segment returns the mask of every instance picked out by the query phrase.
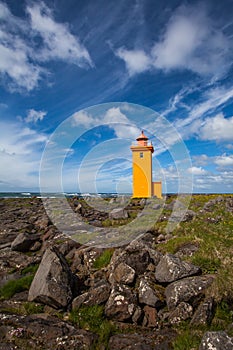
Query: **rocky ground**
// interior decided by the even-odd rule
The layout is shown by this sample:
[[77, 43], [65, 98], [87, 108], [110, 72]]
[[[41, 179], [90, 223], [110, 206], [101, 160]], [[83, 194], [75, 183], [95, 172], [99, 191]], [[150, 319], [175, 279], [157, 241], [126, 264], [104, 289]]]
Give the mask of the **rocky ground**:
[[[160, 209], [158, 218], [151, 228], [141, 232], [140, 238], [117, 248], [96, 248], [84, 246], [64, 235], [54, 226], [45, 211], [41, 200], [36, 198], [20, 199], [0, 199], [0, 349], [95, 349], [104, 350], [139, 349], [145, 350], [158, 349], [193, 350], [217, 349], [233, 349], [233, 278], [232, 274], [233, 240], [233, 197], [229, 195], [197, 195], [192, 197], [188, 211], [185, 211], [186, 197], [178, 198], [171, 196], [153, 206], [154, 214]], [[78, 198], [71, 198], [70, 204], [74, 212], [82, 215], [83, 219], [95, 226], [104, 228], [126, 224], [142, 213], [146, 200], [135, 200], [120, 208], [115, 208], [108, 214], [92, 208], [91, 203]], [[174, 212], [174, 207], [179, 208]]]

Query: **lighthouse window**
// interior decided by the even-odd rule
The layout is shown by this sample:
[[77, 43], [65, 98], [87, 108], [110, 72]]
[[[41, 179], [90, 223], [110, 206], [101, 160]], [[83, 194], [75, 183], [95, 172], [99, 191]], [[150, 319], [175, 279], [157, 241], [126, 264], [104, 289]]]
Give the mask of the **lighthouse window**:
[[143, 152], [140, 152], [140, 158], [143, 158]]

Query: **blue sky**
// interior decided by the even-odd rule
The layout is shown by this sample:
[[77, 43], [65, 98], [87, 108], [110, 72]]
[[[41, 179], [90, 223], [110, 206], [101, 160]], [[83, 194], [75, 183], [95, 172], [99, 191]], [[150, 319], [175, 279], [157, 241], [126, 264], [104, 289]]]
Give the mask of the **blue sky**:
[[198, 2], [194, 1], [172, 1], [156, 2], [152, 0], [86, 1], [69, 0], [37, 1], [24, 1], [6, 0], [0, 2], [0, 191], [39, 191], [39, 177], [45, 191], [61, 189], [65, 191], [78, 192], [131, 192], [131, 161], [130, 146], [143, 127], [155, 146], [153, 158], [154, 180], [163, 180], [164, 192], [190, 191], [199, 192], [233, 192], [233, 81], [232, 77], [233, 41], [233, 4], [231, 0]]

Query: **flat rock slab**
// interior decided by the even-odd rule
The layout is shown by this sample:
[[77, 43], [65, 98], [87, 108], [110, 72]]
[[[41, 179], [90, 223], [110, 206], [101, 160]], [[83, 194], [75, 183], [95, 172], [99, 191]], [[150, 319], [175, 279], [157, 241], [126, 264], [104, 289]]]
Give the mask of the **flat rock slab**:
[[166, 254], [165, 256], [161, 258], [156, 268], [155, 276], [157, 281], [161, 283], [169, 283], [184, 278], [184, 277], [188, 277], [201, 273], [201, 269], [198, 267], [192, 264], [183, 261], [179, 258], [176, 256], [170, 254]]
[[35, 301], [43, 303], [55, 308], [64, 308], [71, 302], [72, 298], [72, 289], [74, 281], [74, 278], [70, 269], [66, 261], [55, 247], [46, 250], [44, 254], [41, 262], [29, 290], [28, 301]]

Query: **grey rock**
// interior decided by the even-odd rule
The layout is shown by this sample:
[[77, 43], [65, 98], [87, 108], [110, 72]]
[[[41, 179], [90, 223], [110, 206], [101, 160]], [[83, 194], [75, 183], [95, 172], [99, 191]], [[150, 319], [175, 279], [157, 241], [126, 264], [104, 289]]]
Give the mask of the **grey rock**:
[[169, 283], [185, 277], [189, 277], [193, 275], [199, 274], [201, 271], [199, 267], [195, 266], [192, 264], [185, 262], [181, 260], [177, 257], [173, 255], [169, 254], [166, 254], [165, 256], [161, 258], [159, 263], [156, 268], [155, 276], [157, 281], [161, 283]]
[[139, 206], [144, 206], [146, 204], [146, 200], [147, 199], [143, 198], [141, 199], [139, 204], [141, 205]]
[[182, 258], [188, 256], [192, 256], [199, 248], [198, 244], [194, 244], [194, 243], [189, 242], [180, 246], [174, 255], [180, 258]]
[[128, 212], [123, 208], [116, 208], [112, 210], [109, 214], [109, 218], [112, 219], [124, 219], [128, 218]]
[[126, 284], [130, 284], [134, 281], [135, 277], [135, 270], [124, 262], [122, 262], [116, 267], [112, 275], [114, 280], [119, 283]]
[[130, 288], [123, 285], [115, 285], [112, 289], [110, 296], [105, 306], [105, 313], [107, 317], [118, 321], [127, 321], [131, 319], [135, 312], [138, 306], [137, 305], [137, 300], [136, 295], [132, 292]]
[[156, 240], [157, 244], [158, 243], [165, 241], [165, 235], [163, 234], [159, 234]]
[[36, 234], [29, 234], [25, 232], [26, 233], [19, 233], [14, 240], [11, 245], [11, 249], [14, 251], [25, 252], [29, 251], [30, 249], [34, 244], [34, 243], [40, 239], [40, 236]]
[[129, 349], [138, 350], [150, 350], [154, 349], [151, 340], [138, 334], [116, 334], [118, 335], [114, 335], [110, 338], [108, 348], [109, 346], [109, 350], [131, 350]]
[[[112, 275], [117, 266], [122, 262], [131, 267], [135, 271], [136, 275], [138, 275], [143, 274], [146, 270], [148, 266], [152, 261], [150, 254], [150, 249], [147, 245], [142, 242], [136, 241], [131, 242], [127, 247], [123, 248], [116, 249], [114, 252], [109, 266], [110, 278], [111, 283], [113, 283], [114, 279]], [[155, 260], [158, 255], [160, 256], [161, 255], [155, 253]]]
[[226, 200], [226, 205], [225, 203], [226, 207], [226, 210], [233, 213], [233, 197], [228, 197]]
[[67, 306], [71, 301], [73, 296], [72, 289], [74, 285], [74, 278], [68, 265], [64, 258], [55, 247], [46, 250], [44, 254], [41, 262], [29, 290], [28, 299], [30, 301], [35, 301], [43, 303], [55, 308], [63, 308]]
[[157, 291], [152, 288], [149, 282], [145, 278], [141, 278], [140, 281], [139, 285], [138, 290], [139, 303], [148, 305], [154, 307], [159, 307], [163, 305], [163, 300], [162, 302], [161, 294]]
[[195, 212], [191, 210], [186, 210], [180, 209], [173, 212], [169, 219], [170, 222], [184, 222], [191, 221], [196, 215], [196, 213]]
[[168, 319], [171, 324], [177, 324], [188, 319], [192, 317], [193, 313], [193, 307], [189, 304], [185, 302], [181, 302], [169, 315]]
[[179, 303], [183, 302], [187, 302], [193, 305], [193, 304], [197, 298], [204, 295], [207, 288], [211, 285], [213, 281], [213, 277], [208, 275], [204, 276], [197, 276], [185, 278], [181, 280], [173, 282], [166, 287], [165, 292], [166, 299], [167, 305], [170, 310], [174, 309]]
[[103, 282], [105, 283], [102, 283], [98, 286], [92, 288], [87, 292], [78, 296], [73, 300], [72, 305], [72, 309], [78, 309], [81, 305], [92, 306], [98, 304], [98, 305], [103, 303], [107, 301], [109, 297], [110, 293], [110, 286], [107, 282]]
[[153, 205], [152, 208], [152, 209], [157, 210], [161, 209], [162, 208], [162, 204], [157, 203]]
[[233, 348], [233, 338], [229, 337], [226, 332], [222, 331], [218, 331], [214, 332], [206, 332], [203, 337], [201, 343], [199, 347], [199, 350], [232, 350]]
[[200, 303], [198, 307], [193, 316], [190, 324], [192, 324], [196, 326], [202, 325], [206, 325], [210, 324], [214, 316], [215, 303], [214, 302], [213, 298], [209, 298], [202, 302]]

